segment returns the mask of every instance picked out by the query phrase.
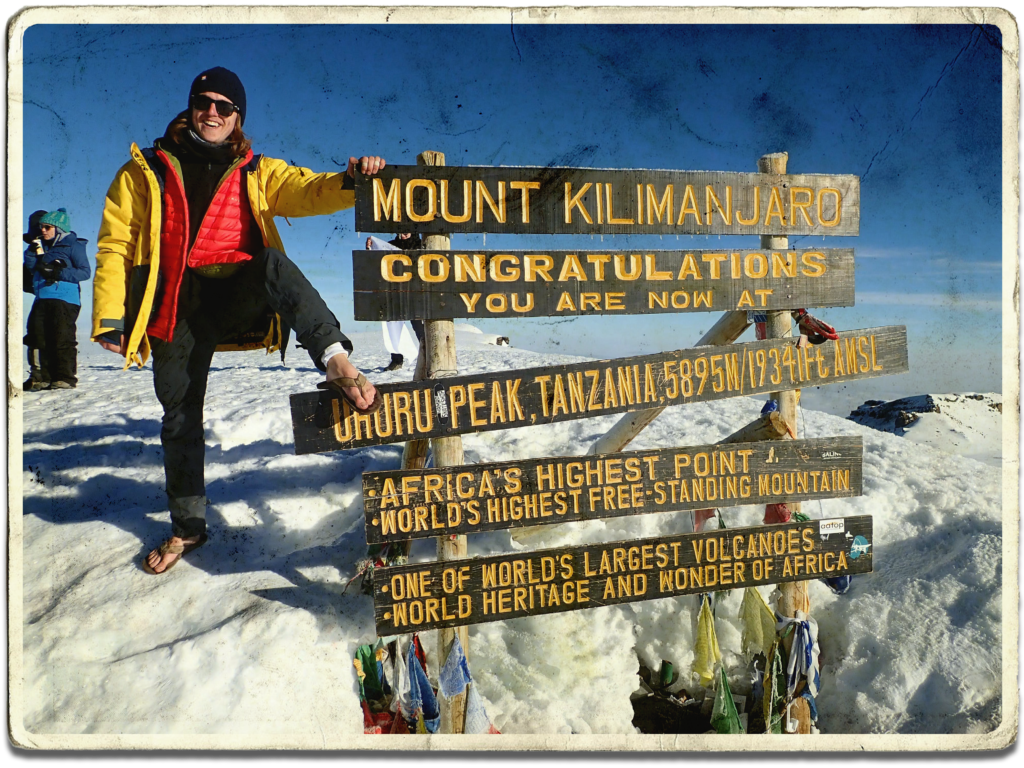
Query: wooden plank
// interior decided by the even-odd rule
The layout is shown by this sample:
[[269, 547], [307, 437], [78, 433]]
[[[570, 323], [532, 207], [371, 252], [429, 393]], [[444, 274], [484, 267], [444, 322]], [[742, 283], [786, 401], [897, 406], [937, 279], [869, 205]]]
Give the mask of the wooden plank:
[[834, 437], [805, 440], [698, 446], [579, 457], [556, 457], [411, 471], [401, 470], [363, 473], [363, 491], [367, 542], [372, 543], [461, 534], [683, 510], [859, 496], [862, 492], [862, 441], [860, 437]]
[[859, 235], [860, 180], [855, 175], [781, 174], [667, 170], [517, 167], [388, 166], [370, 178], [356, 172], [355, 226], [361, 232], [565, 234], [697, 234]]
[[752, 309], [763, 310], [854, 305], [854, 249], [785, 250], [718, 250], [578, 251], [353, 251], [353, 268], [355, 320], [376, 321], [444, 318], [535, 317], [611, 314], [653, 314]]
[[303, 454], [565, 421], [637, 410], [858, 380], [908, 371], [905, 326], [893, 326], [842, 332], [838, 341], [798, 350], [796, 338], [749, 342], [724, 347], [705, 347], [610, 360], [454, 377], [431, 383], [405, 382], [378, 385], [385, 405], [373, 417], [357, 416], [346, 402], [328, 392], [298, 393], [290, 397], [296, 454]]
[[383, 636], [541, 615], [706, 592], [871, 572], [873, 557], [872, 517], [853, 517], [670, 535], [636, 540], [549, 549], [443, 563], [418, 563], [379, 570], [374, 586], [374, 608], [377, 634]]

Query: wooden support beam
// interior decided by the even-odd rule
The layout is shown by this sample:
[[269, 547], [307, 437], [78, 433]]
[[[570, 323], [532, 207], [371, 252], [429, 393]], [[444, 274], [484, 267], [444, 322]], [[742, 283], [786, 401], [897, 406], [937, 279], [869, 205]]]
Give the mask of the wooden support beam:
[[[591, 455], [620, 452], [665, 409], [657, 408], [627, 414], [607, 433], [596, 441], [587, 452]], [[723, 314], [715, 324], [694, 346], [716, 346], [729, 344], [737, 340], [749, 325], [746, 311], [728, 311]]]
[[[401, 469], [421, 469], [425, 467], [428, 455], [429, 440], [413, 440], [404, 444]], [[419, 381], [427, 378], [426, 371], [428, 354], [426, 340], [424, 339], [418, 356], [413, 378], [413, 381]]]
[[[431, 379], [454, 375], [457, 371], [454, 325], [453, 319], [425, 321], [425, 350], [421, 350], [417, 368], [418, 373], [421, 360], [424, 365], [424, 378]], [[450, 699], [440, 695], [440, 734], [464, 733], [466, 706], [466, 692]], [[462, 466], [464, 458], [461, 436], [431, 439], [435, 467]], [[457, 635], [468, 660], [468, 626], [442, 629], [438, 630], [437, 660], [438, 671], [444, 664]], [[465, 559], [468, 553], [467, 538], [463, 535], [437, 538], [437, 562]], [[425, 236], [423, 248], [427, 250], [449, 250], [451, 240], [446, 234]], [[445, 154], [434, 151], [425, 151], [417, 157], [417, 165], [445, 166]], [[408, 443], [406, 452], [412, 462], [422, 453], [425, 462], [423, 447]], [[403, 469], [406, 457], [403, 453]]]
[[[778, 607], [780, 615], [795, 618], [797, 610], [809, 615], [810, 603], [807, 591], [807, 582], [779, 584], [781, 596]], [[797, 406], [800, 390], [773, 393], [770, 397], [778, 403], [778, 411], [795, 437], [797, 433]], [[766, 338], [779, 338], [792, 336], [792, 318], [788, 311], [773, 311], [767, 313]], [[810, 710], [806, 699], [798, 697], [791, 706], [791, 718], [797, 722], [796, 734], [809, 734], [811, 725]], [[775, 153], [762, 156], [758, 162], [758, 171], [762, 173], [785, 174], [788, 160], [788, 153]], [[780, 250], [788, 249], [788, 237], [761, 235], [761, 247], [765, 249]], [[784, 643], [787, 653], [791, 652], [792, 634]], [[794, 513], [800, 511], [800, 503], [788, 505]]]
[[[626, 414], [603, 436], [593, 443], [588, 451], [588, 455], [595, 455], [620, 452], [662, 412], [665, 408], [656, 408]], [[715, 346], [729, 344], [737, 340], [750, 324], [747, 320], [747, 311], [729, 311], [724, 313], [694, 346]], [[526, 544], [537, 527], [530, 527], [512, 531], [511, 538], [519, 544]]]
[[[404, 444], [401, 466], [402, 469], [422, 469], [426, 466], [429, 450], [429, 440], [414, 440]], [[427, 359], [426, 342], [423, 340], [417, 360], [413, 377], [413, 381], [419, 381], [426, 378], [426, 363]], [[396, 557], [408, 557], [411, 548], [412, 540], [410, 539], [394, 543], [388, 557], [389, 561], [393, 563]]]
[[783, 439], [788, 433], [787, 426], [779, 413], [774, 413], [763, 414], [749, 424], [720, 441], [719, 444], [728, 444], [733, 443]]

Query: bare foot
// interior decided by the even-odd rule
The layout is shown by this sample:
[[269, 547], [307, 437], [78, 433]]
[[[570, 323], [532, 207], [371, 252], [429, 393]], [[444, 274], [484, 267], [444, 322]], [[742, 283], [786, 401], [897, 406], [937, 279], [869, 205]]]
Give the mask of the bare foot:
[[[327, 382], [339, 378], [346, 377], [354, 379], [358, 378], [359, 372], [351, 363], [346, 354], [337, 354], [328, 359], [326, 377]], [[357, 386], [343, 388], [347, 395], [352, 398], [358, 408], [365, 409], [369, 407], [375, 398], [376, 390], [372, 383], [367, 382], [361, 391]]]
[[[153, 571], [157, 573], [162, 573], [176, 561], [182, 557], [182, 554], [173, 553], [169, 551], [162, 555], [160, 554], [159, 547], [148, 554], [146, 562]], [[173, 546], [188, 546], [199, 542], [200, 536], [185, 538], [171, 536], [166, 542]]]

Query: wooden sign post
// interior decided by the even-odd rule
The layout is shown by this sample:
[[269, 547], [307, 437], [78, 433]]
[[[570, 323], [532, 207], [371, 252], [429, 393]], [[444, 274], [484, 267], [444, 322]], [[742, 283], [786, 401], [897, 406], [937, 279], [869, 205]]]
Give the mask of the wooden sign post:
[[[795, 617], [798, 610], [809, 617], [811, 605], [805, 581], [780, 584], [781, 597], [778, 606], [779, 614], [784, 617]], [[779, 411], [794, 435], [798, 434], [797, 407], [799, 389], [775, 392], [769, 396], [778, 403]], [[792, 318], [788, 311], [767, 311], [766, 334], [767, 339], [791, 337], [792, 332]], [[796, 733], [807, 734], [811, 732], [811, 718], [809, 704], [803, 697], [799, 697], [791, 703], [791, 717], [797, 721]], [[763, 156], [758, 161], [758, 172], [773, 174], [785, 174], [788, 160], [788, 153], [776, 153]], [[771, 249], [788, 249], [788, 237], [761, 235], [761, 247]], [[787, 654], [792, 650], [792, 635], [783, 640]], [[799, 501], [787, 505], [793, 513], [801, 511]]]
[[[363, 474], [368, 543], [389, 544], [436, 536], [437, 562], [381, 568], [374, 580], [375, 616], [379, 635], [438, 629], [438, 663], [444, 665], [456, 636], [468, 655], [468, 624], [762, 584], [780, 584], [782, 616], [809, 613], [805, 580], [872, 570], [871, 517], [793, 522], [754, 529], [719, 530], [468, 560], [465, 534], [656, 512], [704, 509], [717, 503], [764, 504], [859, 495], [862, 449], [859, 437], [772, 442], [796, 434], [798, 389], [908, 371], [905, 327], [852, 330], [811, 350], [791, 337], [791, 310], [854, 304], [852, 249], [789, 249], [788, 235], [857, 235], [860, 215], [860, 178], [848, 175], [786, 175], [786, 153], [763, 156], [755, 173], [567, 168], [448, 167], [441, 152], [423, 152], [414, 166], [390, 166], [371, 178], [356, 173], [356, 228], [365, 232], [414, 231], [426, 235], [423, 251], [389, 253], [353, 252], [356, 319], [369, 320], [425, 319], [425, 338], [413, 382], [380, 385], [383, 407], [373, 416], [360, 415], [328, 391], [291, 396], [297, 454], [405, 442], [401, 471]], [[725, 310], [695, 348], [616, 359], [458, 377], [452, 318], [644, 314]], [[526, 234], [758, 234], [760, 250], [451, 251], [451, 232]], [[768, 393], [780, 407], [715, 445], [619, 453], [665, 406]], [[584, 456], [465, 466], [460, 435], [614, 414], [628, 414]], [[464, 731], [465, 694], [451, 700], [441, 697], [441, 733]], [[748, 323], [748, 309], [767, 313], [766, 339], [735, 345]], [[809, 713], [800, 698], [793, 706], [801, 732], [810, 732]], [[425, 469], [427, 439], [433, 447], [434, 468]]]
[[[426, 369], [427, 380], [455, 374], [457, 370], [454, 323], [451, 318], [430, 320], [425, 323]], [[440, 732], [448, 734], [462, 733], [464, 729], [466, 704], [466, 694], [464, 692], [450, 699], [440, 695]], [[435, 467], [441, 468], [462, 466], [464, 459], [461, 437], [457, 435], [448, 437], [434, 437], [431, 441]], [[437, 538], [437, 562], [442, 563], [465, 558], [468, 553], [466, 535], [447, 535]], [[444, 628], [438, 634], [437, 656], [439, 668], [444, 665], [456, 636], [458, 637], [468, 661], [469, 657], [468, 629], [463, 626], [456, 629]], [[445, 165], [445, 154], [434, 151], [425, 151], [417, 157], [418, 165], [436, 167]], [[424, 244], [427, 249], [445, 250], [450, 246], [450, 239], [445, 233], [426, 236]]]

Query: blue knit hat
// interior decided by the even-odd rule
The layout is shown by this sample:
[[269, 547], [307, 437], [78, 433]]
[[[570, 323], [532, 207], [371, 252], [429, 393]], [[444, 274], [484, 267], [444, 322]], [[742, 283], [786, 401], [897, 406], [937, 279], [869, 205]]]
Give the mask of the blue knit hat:
[[190, 105], [193, 96], [206, 92], [218, 93], [226, 97], [238, 107], [239, 120], [240, 124], [244, 124], [246, 113], [246, 96], [244, 87], [236, 74], [225, 68], [218, 66], [200, 73], [192, 83], [189, 95], [189, 101]]
[[66, 209], [62, 207], [54, 211], [49, 212], [42, 216], [39, 221], [40, 225], [46, 224], [51, 225], [65, 233], [70, 231], [70, 219]]

